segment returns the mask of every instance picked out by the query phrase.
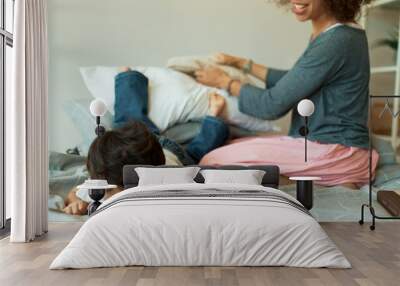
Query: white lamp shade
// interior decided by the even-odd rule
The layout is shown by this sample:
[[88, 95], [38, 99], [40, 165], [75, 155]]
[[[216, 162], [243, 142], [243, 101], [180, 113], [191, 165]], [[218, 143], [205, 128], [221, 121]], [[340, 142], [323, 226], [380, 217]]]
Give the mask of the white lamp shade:
[[90, 111], [92, 115], [96, 117], [99, 116], [101, 117], [105, 115], [107, 111], [107, 108], [105, 104], [102, 100], [98, 99], [96, 99], [92, 101], [90, 105]]
[[298, 112], [301, 116], [305, 117], [309, 117], [310, 116], [314, 113], [315, 109], [315, 105], [314, 104], [311, 100], [307, 99], [301, 100], [297, 107]]

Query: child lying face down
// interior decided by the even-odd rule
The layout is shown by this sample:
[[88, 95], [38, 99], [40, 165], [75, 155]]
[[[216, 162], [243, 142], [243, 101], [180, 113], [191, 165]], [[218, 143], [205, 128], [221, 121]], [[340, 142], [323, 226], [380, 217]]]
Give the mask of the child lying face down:
[[[115, 82], [115, 90], [116, 94], [115, 105], [114, 130], [108, 131], [102, 136], [94, 140], [90, 147], [87, 160], [87, 168], [92, 179], [106, 179], [109, 184], [116, 184], [119, 188], [106, 192], [105, 199], [123, 190], [122, 170], [124, 165], [186, 165], [197, 164], [205, 154], [223, 145], [229, 136], [229, 128], [220, 117], [225, 106], [225, 101], [223, 97], [215, 93], [209, 95], [209, 115], [203, 119], [201, 129], [198, 135], [184, 148], [179, 144], [168, 138], [160, 135], [160, 131], [148, 117], [148, 79], [141, 73], [124, 68], [123, 72], [117, 75]], [[67, 198], [64, 213], [78, 215], [86, 214], [89, 200], [87, 194], [83, 195], [72, 189]]]

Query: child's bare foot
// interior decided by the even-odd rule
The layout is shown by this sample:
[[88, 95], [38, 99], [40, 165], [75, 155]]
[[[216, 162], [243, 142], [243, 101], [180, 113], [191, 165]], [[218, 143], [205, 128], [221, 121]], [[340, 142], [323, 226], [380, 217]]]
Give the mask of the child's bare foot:
[[208, 95], [209, 99], [209, 113], [207, 113], [211, 116], [215, 116], [216, 117], [221, 116], [224, 111], [226, 102], [224, 97], [215, 92]]
[[119, 67], [119, 72], [122, 72], [120, 73], [124, 72], [131, 71], [131, 68], [126, 66], [122, 67]]

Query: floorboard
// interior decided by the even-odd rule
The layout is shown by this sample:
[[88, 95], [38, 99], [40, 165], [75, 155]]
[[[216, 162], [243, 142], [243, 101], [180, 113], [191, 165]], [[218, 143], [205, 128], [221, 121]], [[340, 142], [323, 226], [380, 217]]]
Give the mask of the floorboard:
[[183, 285], [204, 286], [224, 285], [229, 286], [250, 286], [283, 285], [316, 286], [321, 285], [372, 286], [400, 286], [400, 222], [383, 222], [378, 224], [375, 233], [369, 230], [368, 225], [360, 226], [355, 223], [323, 223], [322, 225], [332, 239], [345, 254], [354, 267], [348, 270], [332, 269], [310, 269], [275, 267], [135, 267], [100, 269], [52, 271], [48, 270], [49, 265], [58, 253], [63, 249], [80, 227], [82, 223], [51, 223], [49, 233], [41, 238], [29, 244], [10, 244], [7, 238], [0, 241], [0, 285], [5, 286], [27, 285], [32, 286], [41, 285], [63, 286], [80, 285], [85, 286], [96, 285], [177, 286]]

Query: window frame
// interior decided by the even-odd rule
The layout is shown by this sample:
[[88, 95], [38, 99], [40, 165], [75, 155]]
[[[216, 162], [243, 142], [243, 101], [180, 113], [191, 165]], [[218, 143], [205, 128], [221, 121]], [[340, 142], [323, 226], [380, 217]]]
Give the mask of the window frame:
[[[5, 136], [6, 122], [5, 114], [6, 92], [6, 54], [7, 46], [13, 48], [13, 33], [7, 31], [6, 27], [7, 15], [6, 6], [6, 0], [0, 0], [1, 9], [0, 34], [0, 106], [0, 176], [0, 238], [10, 232], [10, 219], [6, 219], [6, 209], [5, 168]], [[11, 0], [13, 6], [12, 13], [14, 14], [15, 0]], [[10, 15], [12, 17], [15, 15]]]

